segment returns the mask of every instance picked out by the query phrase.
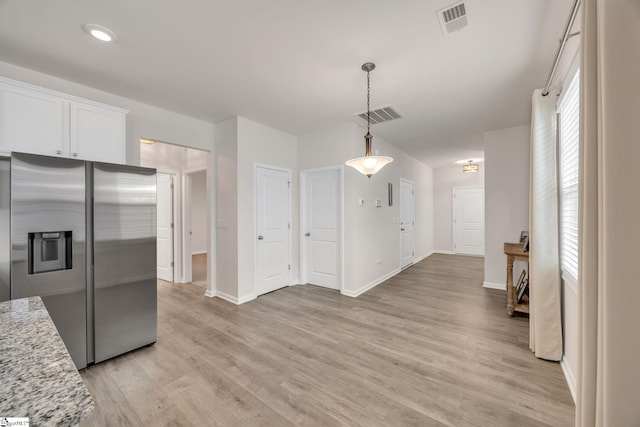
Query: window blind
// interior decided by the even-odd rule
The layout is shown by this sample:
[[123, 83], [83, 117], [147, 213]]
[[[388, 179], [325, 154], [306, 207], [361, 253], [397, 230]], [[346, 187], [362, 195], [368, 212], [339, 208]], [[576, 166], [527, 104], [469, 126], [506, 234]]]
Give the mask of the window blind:
[[558, 110], [560, 120], [559, 125], [559, 195], [560, 201], [559, 205], [560, 239], [560, 263], [564, 275], [568, 275], [577, 281], [578, 275], [578, 190], [579, 154], [579, 70], [575, 75], [560, 102]]

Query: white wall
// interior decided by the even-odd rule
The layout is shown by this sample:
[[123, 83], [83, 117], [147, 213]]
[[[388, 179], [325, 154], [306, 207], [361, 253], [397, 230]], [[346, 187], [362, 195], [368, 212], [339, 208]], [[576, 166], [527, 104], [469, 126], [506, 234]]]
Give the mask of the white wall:
[[434, 169], [433, 173], [434, 187], [434, 247], [436, 251], [447, 252], [453, 252], [453, 199], [452, 195], [454, 187], [484, 186], [485, 166], [485, 162], [479, 163], [479, 169], [478, 173], [463, 173], [462, 169], [462, 165], [457, 165]]
[[233, 301], [237, 301], [238, 293], [238, 188], [237, 182], [238, 166], [238, 150], [237, 146], [238, 132], [238, 118], [234, 117], [215, 125], [215, 136], [217, 152], [216, 161], [216, 198], [217, 238], [216, 245], [217, 251], [216, 255], [217, 265], [217, 285], [216, 294], [221, 297]]
[[[400, 178], [407, 178], [415, 183], [415, 255], [418, 260], [433, 252], [433, 174], [431, 168], [417, 161], [373, 134], [373, 153], [394, 157], [394, 162], [369, 179], [348, 166], [344, 168], [344, 251], [343, 264], [344, 273], [343, 294], [357, 296], [400, 270], [400, 257], [399, 194]], [[366, 131], [353, 123], [300, 137], [298, 157], [300, 170], [339, 165], [343, 165], [347, 159], [364, 155], [364, 135]], [[394, 202], [391, 208], [386, 202], [389, 181], [394, 185]], [[377, 209], [374, 204], [375, 199], [384, 200], [383, 207]], [[358, 198], [366, 200], [363, 206], [358, 205]]]
[[[638, 221], [640, 217], [640, 199], [638, 195], [640, 172], [637, 163], [640, 156], [640, 121], [637, 116], [640, 111], [640, 57], [637, 50], [640, 43], [640, 4], [636, 1], [598, 1], [597, 5], [599, 14], [598, 27], [598, 120], [599, 141], [598, 152], [598, 181], [601, 185], [598, 206], [602, 208], [598, 227], [600, 236], [598, 254], [599, 267], [598, 294], [598, 348], [598, 389], [603, 395], [599, 415], [604, 425], [640, 425], [640, 406], [637, 401], [640, 394], [640, 370], [636, 367], [640, 356], [640, 340], [637, 328], [640, 323], [638, 269], [635, 264], [640, 232]], [[594, 302], [594, 290], [590, 289], [583, 294], [584, 301]], [[593, 334], [583, 340], [591, 347]], [[594, 1], [588, 4], [593, 14]], [[588, 75], [592, 74], [583, 70], [582, 76]], [[588, 129], [593, 130], [595, 126], [588, 125]], [[588, 285], [596, 285], [591, 279]], [[589, 102], [597, 102], [592, 97]]]
[[179, 174], [187, 169], [186, 157], [188, 152], [192, 151], [206, 157], [207, 152], [194, 150], [176, 145], [164, 143], [157, 143], [155, 144], [140, 144], [140, 165], [146, 167], [155, 168], [159, 172]]
[[192, 254], [200, 254], [207, 253], [207, 244], [206, 233], [202, 233], [207, 227], [207, 195], [206, 182], [207, 176], [205, 171], [190, 174], [191, 178], [191, 204], [190, 208], [191, 220], [191, 250]]
[[209, 165], [209, 161], [207, 156], [203, 151], [194, 149], [185, 149], [183, 165], [184, 165], [183, 170], [185, 172], [190, 171], [188, 172], [199, 170], [197, 171], [202, 171], [207, 169]]
[[[506, 289], [506, 255], [504, 255], [504, 242], [518, 242], [521, 230], [529, 230], [529, 165], [530, 125], [521, 126], [492, 131], [484, 133], [485, 159], [485, 278], [485, 286]], [[514, 271], [518, 271], [522, 266], [514, 266]]]

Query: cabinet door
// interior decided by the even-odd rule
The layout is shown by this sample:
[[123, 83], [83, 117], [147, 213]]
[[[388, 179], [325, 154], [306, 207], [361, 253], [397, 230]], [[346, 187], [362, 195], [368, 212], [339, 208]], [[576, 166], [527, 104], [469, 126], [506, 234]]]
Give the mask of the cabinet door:
[[121, 164], [125, 163], [125, 114], [97, 106], [71, 101], [70, 106], [70, 155], [75, 158], [87, 160]]
[[68, 128], [67, 101], [63, 99], [41, 92], [0, 82], [0, 151], [4, 153], [15, 151], [48, 155], [66, 155], [68, 151]]

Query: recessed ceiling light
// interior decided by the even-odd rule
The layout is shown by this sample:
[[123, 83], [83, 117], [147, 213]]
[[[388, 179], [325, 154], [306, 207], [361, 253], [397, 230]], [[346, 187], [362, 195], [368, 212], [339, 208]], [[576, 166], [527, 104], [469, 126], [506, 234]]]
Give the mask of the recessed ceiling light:
[[115, 33], [108, 29], [104, 27], [94, 24], [86, 24], [83, 26], [83, 30], [95, 38], [102, 41], [107, 42], [115, 41], [116, 37]]

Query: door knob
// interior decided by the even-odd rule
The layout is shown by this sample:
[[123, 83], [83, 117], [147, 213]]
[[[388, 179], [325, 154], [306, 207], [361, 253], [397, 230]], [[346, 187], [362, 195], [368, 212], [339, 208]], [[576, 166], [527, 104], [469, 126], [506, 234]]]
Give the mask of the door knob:
[[401, 231], [405, 231], [405, 229], [403, 228], [401, 228]]
[[258, 238], [258, 240], [262, 240], [265, 238], [261, 235], [259, 235]]
[[308, 232], [304, 234], [306, 235], [304, 236], [309, 237], [310, 235], [310, 233]]

